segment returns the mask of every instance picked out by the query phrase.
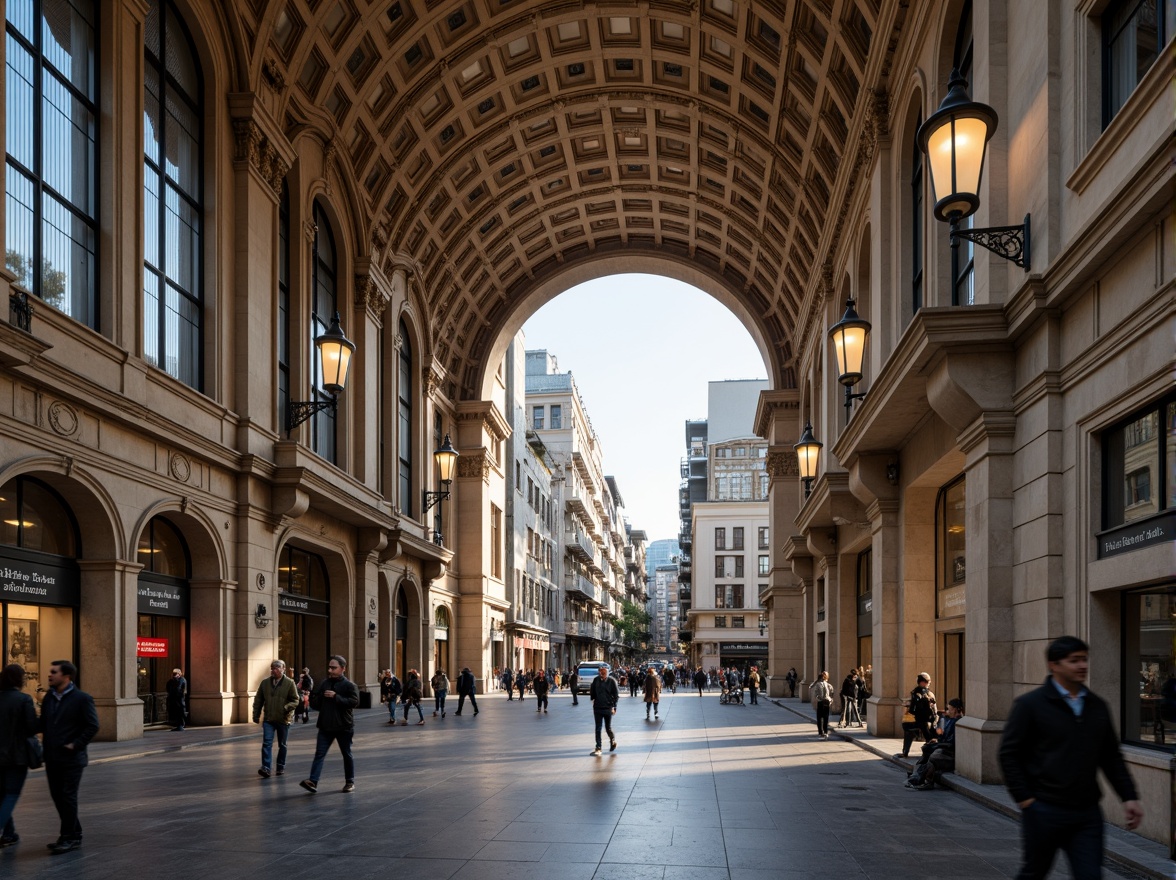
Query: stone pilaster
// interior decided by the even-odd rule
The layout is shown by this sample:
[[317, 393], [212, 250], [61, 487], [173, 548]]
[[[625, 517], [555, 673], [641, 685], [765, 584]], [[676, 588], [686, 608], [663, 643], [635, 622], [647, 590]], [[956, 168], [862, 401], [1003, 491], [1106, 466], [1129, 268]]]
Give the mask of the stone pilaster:
[[81, 623], [78, 685], [94, 697], [100, 726], [97, 738], [101, 740], [123, 740], [142, 737], [143, 729], [143, 705], [138, 695], [138, 678], [135, 645], [138, 630], [137, 585], [141, 565], [118, 560], [80, 561]]

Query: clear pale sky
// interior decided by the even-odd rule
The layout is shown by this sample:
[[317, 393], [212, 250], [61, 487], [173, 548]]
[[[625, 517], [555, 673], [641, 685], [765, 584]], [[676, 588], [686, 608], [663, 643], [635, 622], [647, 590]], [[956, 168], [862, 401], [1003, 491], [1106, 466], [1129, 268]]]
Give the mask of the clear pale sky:
[[538, 310], [524, 325], [527, 349], [546, 349], [557, 358], [560, 372], [572, 372], [602, 446], [604, 472], [614, 476], [625, 504], [624, 513], [634, 528], [646, 530], [650, 541], [677, 537], [680, 463], [685, 453], [684, 421], [707, 416], [707, 383], [712, 380], [766, 378], [766, 366], [746, 329], [733, 313], [701, 290], [677, 281], [656, 276], [631, 274], [604, 277], [571, 288]]

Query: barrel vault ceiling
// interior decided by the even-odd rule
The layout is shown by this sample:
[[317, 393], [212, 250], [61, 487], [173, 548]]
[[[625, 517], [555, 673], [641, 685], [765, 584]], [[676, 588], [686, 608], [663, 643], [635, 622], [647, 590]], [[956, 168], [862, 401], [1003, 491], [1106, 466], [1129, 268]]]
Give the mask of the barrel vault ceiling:
[[446, 371], [455, 397], [476, 397], [490, 351], [530, 292], [582, 261], [624, 253], [682, 261], [711, 277], [741, 303], [768, 351], [777, 385], [794, 385], [794, 339], [807, 315], [804, 306], [835, 248], [864, 160], [886, 125], [886, 81], [908, 3], [903, 0], [706, 0], [671, 2], [648, 0], [533, 2], [529, 0], [244, 0], [236, 7], [257, 83], [278, 94], [278, 120], [290, 133], [310, 125], [321, 129], [333, 162], [345, 172], [360, 203], [374, 264], [384, 275], [400, 264], [410, 267], [430, 312], [431, 353]]

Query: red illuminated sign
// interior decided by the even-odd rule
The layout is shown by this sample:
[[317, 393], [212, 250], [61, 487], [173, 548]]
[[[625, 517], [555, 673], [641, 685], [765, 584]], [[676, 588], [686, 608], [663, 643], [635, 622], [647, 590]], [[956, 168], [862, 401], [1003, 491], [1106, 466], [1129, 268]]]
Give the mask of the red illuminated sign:
[[137, 637], [137, 657], [164, 657], [168, 656], [168, 638], [157, 638]]

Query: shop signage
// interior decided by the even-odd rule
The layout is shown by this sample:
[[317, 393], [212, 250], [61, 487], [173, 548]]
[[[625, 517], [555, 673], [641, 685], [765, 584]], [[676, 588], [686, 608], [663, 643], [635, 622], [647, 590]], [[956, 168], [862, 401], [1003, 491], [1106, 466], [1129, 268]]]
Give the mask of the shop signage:
[[1176, 513], [1169, 513], [1131, 524], [1098, 536], [1099, 546], [1099, 557], [1104, 558], [1148, 546], [1176, 540]]
[[761, 643], [721, 643], [721, 653], [753, 652], [758, 655], [766, 654], [768, 646], [766, 642]]
[[938, 617], [954, 617], [964, 614], [966, 610], [966, 586], [961, 585], [950, 587], [940, 590], [937, 597], [938, 611]]
[[549, 650], [549, 640], [537, 638], [530, 636], [515, 636], [514, 643], [516, 649], [521, 648], [533, 650]]
[[328, 616], [328, 603], [324, 601], [286, 593], [279, 593], [278, 600], [278, 608], [280, 612], [290, 612], [302, 614], [310, 614], [324, 616]]
[[435, 641], [448, 641], [448, 627], [435, 627]]
[[47, 605], [78, 605], [80, 600], [79, 577], [76, 568], [56, 562], [6, 554], [0, 556], [0, 601], [8, 601], [26, 604]]
[[177, 617], [188, 617], [189, 608], [188, 587], [181, 585], [168, 585], [140, 580], [138, 586], [137, 610], [139, 614], [148, 614]]
[[169, 642], [168, 638], [160, 637], [140, 637], [137, 637], [137, 656], [151, 658], [168, 656], [169, 650]]

